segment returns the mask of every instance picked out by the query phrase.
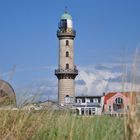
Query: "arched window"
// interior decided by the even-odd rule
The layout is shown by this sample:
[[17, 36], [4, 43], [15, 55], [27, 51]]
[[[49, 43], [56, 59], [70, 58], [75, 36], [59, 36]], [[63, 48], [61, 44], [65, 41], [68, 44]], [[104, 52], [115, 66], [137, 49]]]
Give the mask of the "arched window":
[[66, 69], [69, 69], [69, 64], [66, 64]]
[[67, 95], [65, 97], [65, 103], [68, 104], [70, 103], [70, 97], [71, 96]]
[[115, 99], [115, 103], [118, 104], [123, 104], [123, 99], [119, 97]]
[[111, 105], [109, 105], [109, 111], [111, 111]]
[[66, 57], [69, 57], [69, 52], [67, 50], [66, 55]]
[[69, 41], [67, 39], [66, 41], [66, 46], [70, 45], [69, 44]]

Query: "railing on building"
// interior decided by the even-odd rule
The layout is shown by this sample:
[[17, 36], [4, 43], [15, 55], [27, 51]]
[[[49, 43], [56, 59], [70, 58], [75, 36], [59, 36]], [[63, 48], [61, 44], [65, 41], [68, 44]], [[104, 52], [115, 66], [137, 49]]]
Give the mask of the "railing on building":
[[66, 36], [74, 36], [75, 38], [76, 34], [76, 31], [74, 30], [67, 30], [63, 29], [65, 30], [57, 30], [57, 35], [58, 37], [63, 35]]
[[87, 102], [89, 103], [74, 103], [74, 106], [79, 107], [101, 107], [101, 104], [99, 103], [93, 103]]
[[71, 70], [73, 69], [56, 69], [55, 72], [55, 74], [76, 74], [77, 75], [78, 74], [78, 70], [77, 69]]

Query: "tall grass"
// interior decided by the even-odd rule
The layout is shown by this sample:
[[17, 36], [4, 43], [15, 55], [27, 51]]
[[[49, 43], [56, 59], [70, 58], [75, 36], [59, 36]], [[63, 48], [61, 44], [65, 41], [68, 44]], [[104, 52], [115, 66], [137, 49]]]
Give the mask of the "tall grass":
[[94, 116], [90, 117], [82, 116], [77, 116], [68, 112], [50, 111], [38, 111], [34, 112], [16, 111], [0, 111], [0, 139], [2, 140], [6, 139], [11, 140], [120, 140], [124, 138], [123, 118], [116, 118], [105, 116]]
[[138, 51], [136, 51], [134, 61], [132, 66], [131, 87], [131, 103], [130, 110], [126, 116], [122, 118], [111, 117], [107, 116], [78, 116], [70, 112], [62, 111], [55, 111], [51, 110], [41, 111], [25, 111], [21, 110], [15, 111], [10, 110], [8, 111], [0, 110], [0, 140], [140, 140], [140, 113], [137, 108], [140, 103], [137, 102], [135, 97], [133, 93], [135, 90], [136, 79], [139, 71], [138, 63], [139, 63]]
[[[131, 103], [130, 110], [128, 113], [128, 117], [124, 120], [125, 131], [124, 135], [125, 133], [125, 139], [128, 140], [140, 140], [140, 107], [139, 109], [140, 102], [140, 83], [138, 83], [137, 78], [138, 77], [140, 77], [139, 73], [140, 71], [140, 64], [139, 66], [140, 60], [139, 47], [138, 49], [137, 47], [136, 52], [134, 56], [134, 60], [132, 64], [131, 73], [131, 86], [130, 103]], [[135, 95], [133, 91], [137, 90], [138, 93], [136, 94]], [[139, 85], [138, 87], [139, 89], [136, 89], [136, 85], [135, 87], [136, 84]]]

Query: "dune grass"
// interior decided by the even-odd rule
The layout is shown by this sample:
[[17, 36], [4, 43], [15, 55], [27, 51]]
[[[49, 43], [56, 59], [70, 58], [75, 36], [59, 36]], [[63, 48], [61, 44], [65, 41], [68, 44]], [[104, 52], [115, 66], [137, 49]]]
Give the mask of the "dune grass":
[[1, 140], [5, 139], [12, 140], [120, 140], [124, 139], [124, 123], [123, 118], [115, 118], [107, 116], [94, 116], [90, 117], [84, 116], [77, 116], [68, 112], [48, 111], [37, 111], [33, 112], [17, 111], [0, 111], [0, 138]]
[[[31, 111], [15, 110], [17, 111], [11, 110], [0, 110], [0, 140], [140, 140], [140, 111], [137, 110], [138, 105], [140, 106], [140, 101], [138, 104], [133, 100], [131, 104], [130, 111], [126, 116], [121, 118], [106, 116], [80, 116], [70, 113], [72, 112], [56, 111], [49, 110], [43, 111]], [[135, 86], [137, 74], [139, 71], [138, 62], [139, 64], [139, 58], [136, 50], [136, 53], [132, 69], [132, 77], [131, 81], [132, 85], [132, 92], [135, 91]], [[127, 83], [127, 80], [124, 80], [123, 83]]]

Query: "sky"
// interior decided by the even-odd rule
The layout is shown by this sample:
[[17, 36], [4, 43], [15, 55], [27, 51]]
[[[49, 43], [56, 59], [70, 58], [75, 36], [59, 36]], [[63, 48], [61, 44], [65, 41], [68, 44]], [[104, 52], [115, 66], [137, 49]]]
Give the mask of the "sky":
[[[68, 10], [68, 11], [72, 16], [74, 24], [77, 34], [74, 43], [75, 64], [76, 64], [79, 70], [79, 75], [76, 80], [76, 94], [101, 94], [102, 92], [114, 90], [119, 91], [120, 87], [118, 86], [122, 72], [122, 65], [125, 64], [129, 67], [132, 61], [135, 52], [140, 43], [140, 0], [71, 0], [6, 0], [0, 0], [0, 53], [1, 51], [0, 60], [0, 78], [10, 82], [18, 95], [22, 95], [23, 89], [32, 96], [32, 93], [37, 91], [41, 93], [42, 97], [40, 98], [46, 98], [50, 94], [56, 97], [57, 91], [57, 79], [54, 75], [54, 69], [57, 68], [58, 58], [58, 40], [56, 36], [56, 32], [58, 28], [58, 24], [60, 17], [64, 12], [66, 5]], [[14, 70], [12, 77], [10, 72]], [[127, 77], [129, 87], [129, 78]]]

